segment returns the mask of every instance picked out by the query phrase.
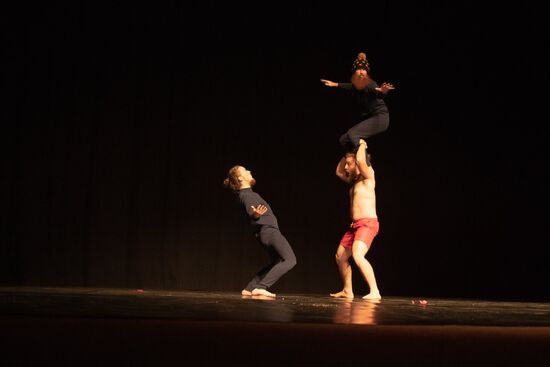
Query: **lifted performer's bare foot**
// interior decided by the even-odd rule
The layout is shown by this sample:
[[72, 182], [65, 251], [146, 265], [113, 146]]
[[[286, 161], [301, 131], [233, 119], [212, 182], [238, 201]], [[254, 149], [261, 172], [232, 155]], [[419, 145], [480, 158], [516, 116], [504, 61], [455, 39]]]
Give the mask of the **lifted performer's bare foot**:
[[244, 288], [241, 292], [241, 295], [246, 296], [251, 296], [252, 294], [253, 293], [245, 289]]
[[380, 295], [379, 291], [375, 291], [377, 292], [371, 292], [362, 298], [362, 299], [369, 300], [379, 300], [381, 299], [381, 295]]
[[354, 298], [354, 294], [351, 292], [349, 292], [344, 290], [337, 293], [331, 293], [330, 296], [336, 298], [343, 298], [352, 299]]
[[276, 297], [276, 294], [270, 292], [265, 289], [264, 289], [257, 288], [252, 291], [251, 295], [256, 296], [261, 295], [259, 296]]

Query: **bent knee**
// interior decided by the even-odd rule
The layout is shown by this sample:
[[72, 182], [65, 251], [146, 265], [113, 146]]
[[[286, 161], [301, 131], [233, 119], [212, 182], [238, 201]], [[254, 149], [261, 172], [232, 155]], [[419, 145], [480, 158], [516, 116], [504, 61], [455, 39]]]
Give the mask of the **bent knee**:
[[347, 257], [343, 255], [336, 254], [335, 257], [335, 261], [339, 264], [347, 262]]
[[352, 253], [352, 256], [355, 262], [364, 260], [365, 258], [366, 253], [365, 253], [361, 251], [357, 251]]
[[349, 143], [350, 141], [350, 139], [347, 133], [345, 134], [344, 134], [339, 138], [339, 142], [341, 145], [345, 145]]
[[297, 265], [297, 261], [296, 257], [292, 257], [292, 258], [287, 259], [286, 258], [284, 262], [286, 266], [290, 269]]

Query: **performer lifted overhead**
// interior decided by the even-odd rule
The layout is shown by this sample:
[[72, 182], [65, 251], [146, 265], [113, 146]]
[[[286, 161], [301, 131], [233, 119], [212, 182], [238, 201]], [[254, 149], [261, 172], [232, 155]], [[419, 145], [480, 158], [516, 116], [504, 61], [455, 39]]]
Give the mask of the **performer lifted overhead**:
[[322, 79], [321, 82], [328, 87], [335, 87], [349, 90], [356, 101], [360, 104], [362, 111], [360, 118], [361, 120], [340, 137], [339, 142], [346, 152], [355, 152], [359, 145], [359, 139], [365, 140], [374, 135], [382, 132], [388, 129], [389, 123], [389, 113], [384, 99], [389, 91], [395, 89], [392, 84], [385, 82], [380, 86], [370, 77], [370, 67], [365, 53], [361, 52], [353, 63], [352, 70], [351, 83], [343, 83]]

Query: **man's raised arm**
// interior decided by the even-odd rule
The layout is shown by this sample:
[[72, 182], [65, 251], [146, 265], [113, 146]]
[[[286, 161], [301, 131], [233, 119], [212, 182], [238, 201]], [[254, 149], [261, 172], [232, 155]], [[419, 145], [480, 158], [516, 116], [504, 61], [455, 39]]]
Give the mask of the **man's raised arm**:
[[367, 144], [363, 139], [359, 139], [359, 147], [356, 154], [356, 161], [361, 175], [367, 179], [374, 180], [374, 171], [367, 157], [367, 152], [366, 154]]

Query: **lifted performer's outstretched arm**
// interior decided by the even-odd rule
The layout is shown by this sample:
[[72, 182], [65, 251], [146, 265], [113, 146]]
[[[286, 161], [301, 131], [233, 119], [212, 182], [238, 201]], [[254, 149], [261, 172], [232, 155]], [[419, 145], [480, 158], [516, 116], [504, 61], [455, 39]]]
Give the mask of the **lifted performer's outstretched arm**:
[[379, 87], [375, 88], [375, 90], [383, 94], [388, 94], [386, 93], [390, 90], [394, 90], [396, 88], [390, 83], [385, 82]]
[[324, 79], [320, 79], [320, 80], [325, 86], [332, 87], [338, 87], [339, 83]]

